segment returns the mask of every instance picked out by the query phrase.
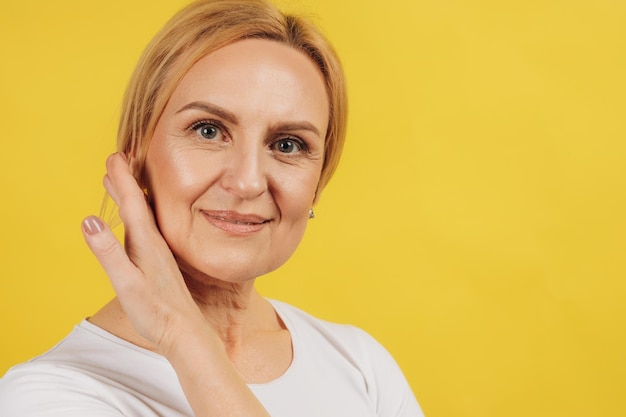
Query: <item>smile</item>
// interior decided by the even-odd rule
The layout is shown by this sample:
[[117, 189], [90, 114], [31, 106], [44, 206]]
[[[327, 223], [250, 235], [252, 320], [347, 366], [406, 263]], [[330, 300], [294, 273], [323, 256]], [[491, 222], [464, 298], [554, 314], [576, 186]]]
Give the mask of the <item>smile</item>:
[[209, 223], [217, 228], [230, 234], [239, 235], [248, 235], [262, 230], [271, 221], [255, 214], [245, 214], [229, 211], [202, 211], [202, 213]]
[[261, 224], [265, 222], [259, 223], [248, 222], [232, 221], [228, 220], [228, 219], [218, 217], [215, 219], [230, 222], [236, 224], [252, 225], [253, 224]]

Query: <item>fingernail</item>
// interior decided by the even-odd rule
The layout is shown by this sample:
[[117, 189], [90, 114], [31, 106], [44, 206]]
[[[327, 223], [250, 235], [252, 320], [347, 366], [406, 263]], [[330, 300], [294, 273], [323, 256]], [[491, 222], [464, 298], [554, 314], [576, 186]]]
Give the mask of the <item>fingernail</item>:
[[90, 235], [94, 235], [103, 231], [104, 230], [104, 226], [102, 222], [98, 217], [94, 216], [90, 216], [83, 220], [82, 227], [86, 234]]

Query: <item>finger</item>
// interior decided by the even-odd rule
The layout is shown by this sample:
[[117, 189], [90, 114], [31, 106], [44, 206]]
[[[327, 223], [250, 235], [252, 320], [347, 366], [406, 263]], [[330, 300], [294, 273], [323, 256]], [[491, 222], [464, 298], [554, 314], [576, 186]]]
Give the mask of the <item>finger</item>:
[[131, 260], [120, 243], [102, 220], [94, 216], [90, 216], [83, 220], [82, 227], [84, 237], [89, 247], [104, 269], [123, 308], [131, 322], [140, 335], [155, 344], [162, 339], [163, 329], [157, 306], [161, 305], [164, 299], [159, 292], [160, 286], [147, 279], [143, 272]]
[[123, 294], [127, 288], [141, 279], [141, 273], [129, 258], [123, 247], [112, 232], [101, 219], [95, 216], [89, 216], [83, 220], [82, 229], [85, 240], [87, 244], [107, 274], [112, 284], [115, 291], [118, 295]]
[[127, 193], [136, 194], [140, 191], [139, 187], [131, 173], [128, 161], [126, 157], [123, 153], [114, 153], [109, 156], [106, 161], [106, 168], [107, 172], [103, 180], [103, 184], [118, 206], [120, 203], [120, 199], [123, 193]]
[[118, 206], [120, 217], [124, 223], [126, 231], [131, 231], [137, 227], [143, 228], [147, 227], [156, 230], [151, 210], [146, 201], [145, 195], [132, 174], [128, 161], [124, 154], [117, 153], [110, 156], [107, 160], [107, 173], [103, 181], [105, 187]]
[[111, 177], [111, 172], [116, 165], [118, 164], [120, 159], [126, 163], [127, 157], [122, 153], [118, 152], [110, 155], [107, 159], [105, 163], [107, 172], [103, 179], [103, 183], [105, 188], [109, 194], [114, 199], [115, 203], [119, 205], [119, 194], [116, 186], [114, 182]]

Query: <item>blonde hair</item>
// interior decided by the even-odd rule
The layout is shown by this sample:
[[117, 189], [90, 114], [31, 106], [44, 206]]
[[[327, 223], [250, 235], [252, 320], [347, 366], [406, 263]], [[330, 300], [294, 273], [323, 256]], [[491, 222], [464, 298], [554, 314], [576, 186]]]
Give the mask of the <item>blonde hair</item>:
[[177, 13], [150, 42], [140, 59], [129, 84], [124, 100], [118, 134], [118, 150], [134, 157], [137, 169], [135, 175], [142, 186], [146, 185], [144, 167], [147, 150], [156, 125], [169, 99], [185, 74], [201, 58], [218, 49], [234, 42], [249, 38], [258, 38], [278, 41], [306, 54], [319, 69], [324, 78], [329, 99], [329, 122], [325, 140], [325, 157], [318, 186], [318, 193], [325, 187], [337, 167], [344, 142], [347, 113], [346, 87], [340, 62], [332, 47], [318, 29], [304, 19], [284, 14], [266, 0], [198, 0]]

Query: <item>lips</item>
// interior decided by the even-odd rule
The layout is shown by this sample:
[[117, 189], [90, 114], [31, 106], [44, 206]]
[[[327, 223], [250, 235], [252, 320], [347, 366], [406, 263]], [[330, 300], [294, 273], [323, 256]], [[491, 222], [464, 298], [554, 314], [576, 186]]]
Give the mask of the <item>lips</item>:
[[267, 219], [255, 214], [244, 214], [232, 211], [202, 211], [202, 213], [209, 223], [217, 228], [230, 234], [241, 235], [248, 235], [262, 230], [271, 220]]

